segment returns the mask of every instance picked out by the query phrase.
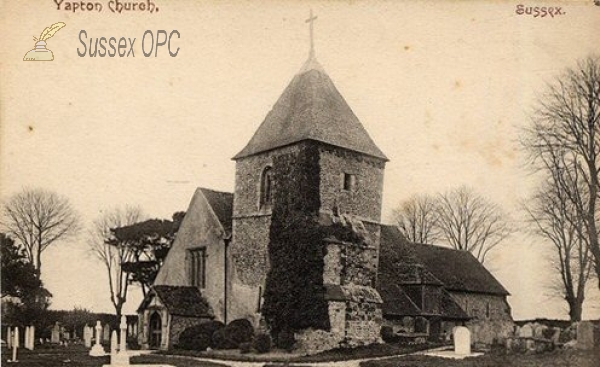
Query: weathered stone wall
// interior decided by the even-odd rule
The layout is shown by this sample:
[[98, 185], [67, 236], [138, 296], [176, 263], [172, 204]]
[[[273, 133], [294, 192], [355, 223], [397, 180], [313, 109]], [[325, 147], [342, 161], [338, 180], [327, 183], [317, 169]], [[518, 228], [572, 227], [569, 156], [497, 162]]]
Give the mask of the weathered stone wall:
[[233, 227], [233, 238], [229, 248], [229, 254], [235, 274], [236, 280], [247, 286], [256, 287], [264, 285], [264, 281], [269, 268], [268, 257], [269, 229], [271, 218], [270, 216], [255, 216], [234, 220]]
[[449, 291], [450, 294], [467, 314], [469, 316], [479, 321], [512, 321], [511, 310], [504, 296], [496, 295], [491, 295], [472, 293]]
[[330, 323], [331, 327], [330, 331], [308, 329], [295, 333], [296, 344], [296, 348], [299, 352], [310, 355], [326, 350], [338, 348], [343, 345], [346, 335], [346, 302], [329, 302], [328, 306]]
[[[383, 179], [385, 162], [354, 152], [339, 148], [321, 145], [320, 152], [321, 178], [320, 182], [321, 202], [323, 210], [332, 210], [337, 205], [343, 213], [347, 213], [372, 222], [379, 223], [381, 219], [381, 208], [383, 185]], [[354, 174], [356, 179], [354, 190], [349, 191], [343, 189], [343, 173]]]
[[233, 210], [234, 220], [249, 216], [266, 215], [271, 214], [269, 210], [261, 210], [260, 205], [260, 189], [262, 174], [264, 170], [267, 166], [272, 166], [274, 157], [299, 151], [306, 143], [300, 143], [294, 145], [267, 152], [237, 160], [236, 165], [235, 190]]
[[450, 291], [450, 294], [472, 319], [466, 323], [472, 335], [472, 342], [477, 343], [490, 344], [497, 340], [502, 340], [511, 335], [514, 325], [510, 308], [504, 296], [467, 293]]
[[344, 346], [349, 347], [354, 347], [383, 342], [380, 336], [381, 332], [381, 326], [383, 319], [381, 308], [381, 303], [373, 302], [373, 300], [367, 301], [362, 299], [357, 302], [352, 300], [347, 302], [346, 315], [346, 337]]

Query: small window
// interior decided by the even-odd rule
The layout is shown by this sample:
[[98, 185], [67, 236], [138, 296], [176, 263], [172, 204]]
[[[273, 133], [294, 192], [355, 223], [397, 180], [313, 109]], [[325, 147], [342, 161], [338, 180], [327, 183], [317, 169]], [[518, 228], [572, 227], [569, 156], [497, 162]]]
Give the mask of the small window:
[[190, 281], [191, 285], [197, 287], [201, 288], [205, 288], [206, 284], [206, 248], [200, 248], [198, 249], [193, 249], [189, 251], [190, 273]]
[[486, 318], [489, 319], [491, 314], [490, 305], [489, 301], [486, 305]]
[[348, 173], [344, 173], [343, 176], [342, 188], [346, 191], [354, 191], [356, 183], [356, 175]]
[[272, 201], [273, 189], [272, 169], [271, 166], [267, 166], [263, 171], [261, 178], [260, 197], [260, 207], [270, 206]]

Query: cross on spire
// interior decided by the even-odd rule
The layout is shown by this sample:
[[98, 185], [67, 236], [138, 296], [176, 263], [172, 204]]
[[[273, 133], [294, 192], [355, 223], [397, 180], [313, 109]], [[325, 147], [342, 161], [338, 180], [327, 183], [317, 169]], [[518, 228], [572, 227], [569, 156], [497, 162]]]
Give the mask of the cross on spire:
[[309, 23], [310, 23], [310, 50], [309, 59], [313, 59], [315, 55], [314, 46], [314, 37], [313, 28], [314, 22], [317, 18], [317, 16], [313, 16], [313, 13], [311, 8], [309, 18], [304, 22]]

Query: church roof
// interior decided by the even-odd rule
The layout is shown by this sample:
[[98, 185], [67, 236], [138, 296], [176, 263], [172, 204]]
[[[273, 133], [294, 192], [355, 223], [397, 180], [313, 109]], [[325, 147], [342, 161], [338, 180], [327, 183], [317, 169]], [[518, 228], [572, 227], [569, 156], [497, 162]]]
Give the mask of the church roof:
[[510, 294], [502, 285], [471, 253], [438, 246], [409, 243], [395, 226], [381, 225], [381, 232], [379, 277], [383, 281], [397, 279], [398, 263], [402, 262], [422, 265], [434, 277], [440, 280], [446, 290], [489, 294], [506, 296]]
[[277, 101], [249, 142], [233, 159], [238, 159], [306, 140], [313, 140], [354, 151], [385, 160], [388, 160], [383, 153], [375, 144], [349, 106], [316, 59], [312, 55], [299, 72], [292, 80]]
[[223, 226], [225, 230], [231, 233], [232, 227], [233, 199], [233, 193], [223, 192], [217, 191], [205, 188], [198, 188], [202, 193], [212, 208], [215, 214]]
[[[190, 317], [213, 317], [207, 302], [202, 296], [198, 288], [189, 286], [177, 286], [157, 285], [152, 287], [152, 291], [160, 300], [167, 309], [171, 315], [185, 316]], [[146, 300], [140, 307], [140, 309], [146, 308]]]

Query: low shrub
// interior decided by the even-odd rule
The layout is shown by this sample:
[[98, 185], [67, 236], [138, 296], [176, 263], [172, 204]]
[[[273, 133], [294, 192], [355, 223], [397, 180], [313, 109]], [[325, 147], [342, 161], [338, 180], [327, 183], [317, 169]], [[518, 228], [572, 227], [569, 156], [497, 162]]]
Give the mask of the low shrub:
[[225, 328], [225, 338], [234, 345], [234, 348], [238, 348], [241, 343], [246, 343], [251, 342], [254, 336], [254, 329], [250, 321], [243, 319], [237, 319], [230, 322]]
[[215, 331], [224, 329], [224, 323], [217, 321], [211, 321], [192, 326], [185, 329], [179, 336], [179, 341], [176, 348], [182, 349], [203, 351], [210, 347], [214, 347], [212, 343], [212, 336]]
[[283, 349], [287, 351], [292, 351], [294, 347], [295, 343], [295, 337], [293, 331], [283, 330], [278, 333], [278, 334], [276, 338], [276, 343], [277, 347]]
[[394, 342], [398, 340], [398, 339], [394, 332], [393, 333], [393, 328], [389, 326], [382, 326], [381, 329], [381, 335], [382, 339], [386, 342]]
[[244, 354], [250, 353], [252, 349], [252, 343], [248, 342], [244, 342], [246, 343], [241, 343], [239, 347], [241, 353]]
[[180, 349], [189, 350], [203, 351], [210, 347], [211, 342], [211, 338], [210, 338], [205, 334], [183, 335], [183, 332], [179, 339], [179, 343], [177, 344], [176, 348]]
[[226, 328], [217, 329], [212, 336], [212, 342], [211, 344], [213, 348], [218, 349], [235, 349], [239, 347], [239, 343], [236, 344], [227, 337]]
[[272, 345], [272, 340], [269, 334], [261, 333], [256, 336], [254, 340], [254, 349], [259, 353], [267, 353], [271, 351]]

